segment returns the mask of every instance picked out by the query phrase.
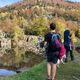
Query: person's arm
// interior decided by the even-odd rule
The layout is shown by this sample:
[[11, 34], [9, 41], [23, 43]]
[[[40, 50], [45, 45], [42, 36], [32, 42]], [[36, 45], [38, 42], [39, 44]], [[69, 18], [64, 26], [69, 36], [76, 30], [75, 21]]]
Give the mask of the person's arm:
[[48, 41], [47, 33], [45, 36], [44, 43], [44, 47], [47, 48], [48, 44], [47, 39]]
[[47, 42], [45, 40], [44, 45], [45, 49], [47, 46]]

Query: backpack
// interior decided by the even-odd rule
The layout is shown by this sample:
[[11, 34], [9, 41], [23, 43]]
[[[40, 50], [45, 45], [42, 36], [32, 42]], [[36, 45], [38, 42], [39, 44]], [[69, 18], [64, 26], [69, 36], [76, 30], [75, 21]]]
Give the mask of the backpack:
[[66, 52], [66, 50], [63, 44], [62, 43], [61, 49], [59, 55], [59, 56], [60, 61], [65, 54]]
[[54, 51], [60, 51], [61, 47], [61, 42], [60, 35], [57, 33], [53, 33], [51, 39], [51, 49]]

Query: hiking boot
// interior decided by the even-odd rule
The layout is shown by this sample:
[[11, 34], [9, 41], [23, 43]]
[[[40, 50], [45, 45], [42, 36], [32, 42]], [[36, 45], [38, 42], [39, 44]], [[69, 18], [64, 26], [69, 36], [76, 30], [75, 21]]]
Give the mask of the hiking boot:
[[52, 80], [50, 79], [45, 79], [48, 80]]
[[50, 80], [56, 80], [56, 78], [52, 79]]
[[67, 63], [68, 61], [68, 59], [64, 59], [66, 60], [63, 62]]
[[50, 80], [57, 80], [56, 77], [56, 76], [52, 79]]

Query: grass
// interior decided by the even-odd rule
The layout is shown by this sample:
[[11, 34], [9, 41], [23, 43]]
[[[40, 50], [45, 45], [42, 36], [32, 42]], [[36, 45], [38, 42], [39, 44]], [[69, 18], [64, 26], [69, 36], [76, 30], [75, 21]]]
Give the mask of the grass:
[[[28, 71], [23, 73], [21, 73], [15, 76], [9, 77], [8, 77], [5, 79], [3, 80], [45, 80], [46, 78], [46, 72], [47, 74], [46, 69], [46, 62], [45, 61], [43, 62], [37, 66], [34, 67]], [[57, 80], [80, 80], [80, 64], [74, 63], [75, 62], [70, 62], [64, 65], [62, 63], [61, 65], [57, 72]]]
[[46, 76], [46, 62], [45, 61], [40, 64], [36, 66], [35, 66], [26, 72], [18, 74], [18, 75], [10, 77], [8, 77], [5, 79], [3, 80], [44, 80]]
[[[57, 73], [57, 80], [80, 80], [80, 66], [79, 59], [80, 61], [79, 57], [80, 59], [79, 53], [76, 57], [75, 61], [73, 62], [69, 61], [69, 62], [63, 65], [62, 63], [60, 66], [60, 68], [58, 68]], [[47, 75], [46, 68], [46, 61], [44, 61], [38, 65], [36, 65], [27, 71], [26, 71], [22, 73], [20, 73], [14, 76], [3, 78], [5, 79], [0, 79], [1, 80], [46, 80], [46, 73]]]

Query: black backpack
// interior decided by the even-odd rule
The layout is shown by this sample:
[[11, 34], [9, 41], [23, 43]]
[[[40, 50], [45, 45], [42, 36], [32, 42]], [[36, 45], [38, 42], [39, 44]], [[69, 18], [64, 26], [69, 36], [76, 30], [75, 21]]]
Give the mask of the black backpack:
[[51, 49], [54, 51], [59, 51], [61, 48], [61, 42], [60, 35], [57, 33], [53, 33], [51, 39]]

